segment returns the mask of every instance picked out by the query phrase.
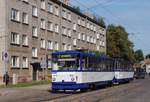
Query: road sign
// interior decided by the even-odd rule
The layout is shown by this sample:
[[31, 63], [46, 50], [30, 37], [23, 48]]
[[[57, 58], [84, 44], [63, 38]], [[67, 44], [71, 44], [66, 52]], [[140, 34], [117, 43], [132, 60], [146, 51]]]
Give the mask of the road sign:
[[8, 53], [7, 51], [3, 51], [2, 54], [2, 59], [4, 62], [8, 62], [9, 58]]

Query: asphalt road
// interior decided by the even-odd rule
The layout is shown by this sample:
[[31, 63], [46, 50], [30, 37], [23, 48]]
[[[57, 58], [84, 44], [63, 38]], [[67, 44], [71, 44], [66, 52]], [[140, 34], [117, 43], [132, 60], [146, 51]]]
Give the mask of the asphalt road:
[[31, 87], [23, 88], [16, 88], [8, 89], [10, 88], [0, 89], [0, 102], [40, 102], [44, 101], [49, 102], [49, 101], [60, 102], [98, 102], [150, 102], [150, 76], [146, 76], [148, 77], [146, 79], [142, 79], [134, 80], [133, 82], [125, 84], [115, 86], [111, 87], [103, 88], [97, 90], [85, 92], [86, 93], [76, 93], [74, 94], [69, 92], [65, 93], [51, 93], [49, 90], [49, 85], [44, 85]]

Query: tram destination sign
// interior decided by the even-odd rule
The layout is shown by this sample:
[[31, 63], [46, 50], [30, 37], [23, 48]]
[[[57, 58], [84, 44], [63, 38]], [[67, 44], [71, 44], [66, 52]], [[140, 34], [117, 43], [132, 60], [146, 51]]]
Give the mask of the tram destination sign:
[[69, 55], [65, 54], [66, 55], [59, 55], [60, 60], [61, 59], [68, 58], [74, 58], [74, 56], [73, 55]]

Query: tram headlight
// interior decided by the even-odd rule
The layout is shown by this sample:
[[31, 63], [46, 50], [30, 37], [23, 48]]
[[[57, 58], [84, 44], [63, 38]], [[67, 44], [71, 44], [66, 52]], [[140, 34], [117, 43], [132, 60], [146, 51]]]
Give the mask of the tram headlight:
[[56, 81], [56, 78], [52, 78], [52, 81]]
[[75, 78], [71, 78], [71, 81], [75, 81]]

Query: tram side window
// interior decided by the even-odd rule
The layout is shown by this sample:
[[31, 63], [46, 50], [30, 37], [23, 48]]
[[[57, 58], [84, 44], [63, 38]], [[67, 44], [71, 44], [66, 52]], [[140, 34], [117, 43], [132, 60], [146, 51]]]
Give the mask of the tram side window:
[[106, 66], [108, 66], [107, 71], [111, 71], [112, 70], [111, 61], [109, 59], [107, 62], [108, 65]]
[[89, 57], [87, 55], [85, 58], [85, 66], [86, 70], [89, 70]]
[[89, 58], [88, 56], [87, 65], [87, 69], [91, 71], [92, 70], [96, 71], [97, 69], [97, 62], [95, 57], [91, 56]]
[[80, 67], [80, 59], [78, 57], [76, 61], [76, 66], [78, 69], [79, 71]]
[[88, 62], [87, 64], [87, 58], [88, 57], [84, 56], [81, 61], [82, 63], [81, 62], [82, 70], [88, 70], [88, 66], [87, 68], [88, 64], [87, 66]]
[[111, 71], [112, 69], [112, 64], [110, 60], [108, 60], [107, 63], [107, 71]]
[[128, 70], [128, 63], [125, 62], [122, 64], [126, 67], [122, 70], [126, 70], [124, 71]]
[[101, 61], [101, 71], [106, 71], [106, 65], [105, 61]]
[[91, 70], [93, 65], [92, 66], [92, 61], [91, 57], [89, 57], [88, 64], [88, 70]]
[[117, 66], [117, 70], [120, 70], [121, 68], [121, 66], [119, 65], [121, 65], [119, 61], [117, 61], [116, 66]]
[[111, 61], [111, 71], [113, 71], [114, 67], [113, 61]]
[[94, 62], [95, 62], [94, 65], [96, 71], [99, 71], [99, 58], [96, 58]]

